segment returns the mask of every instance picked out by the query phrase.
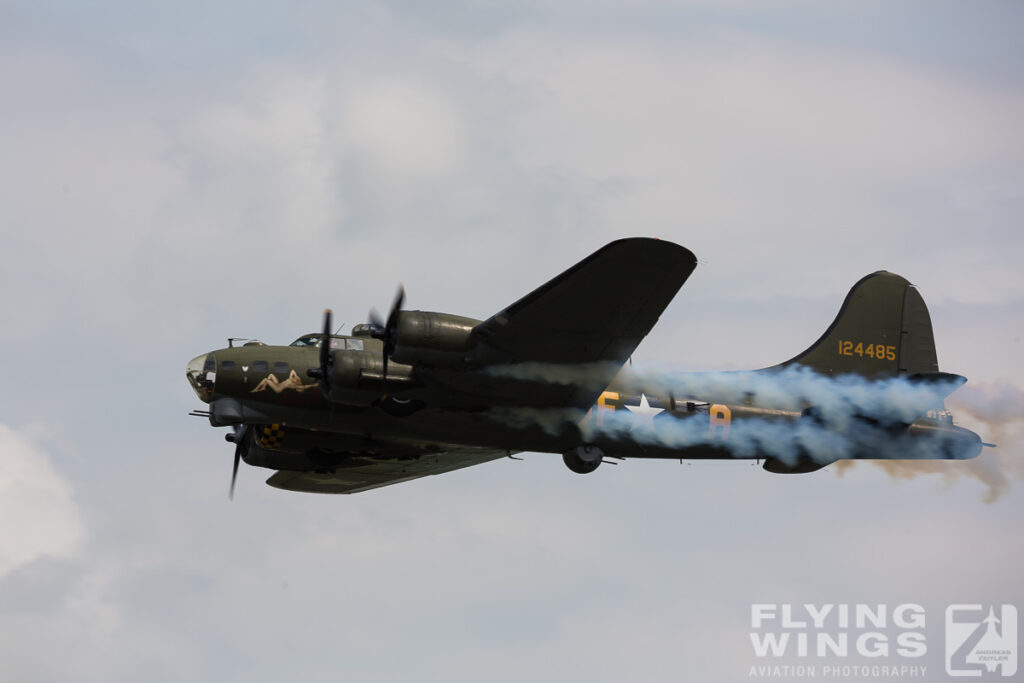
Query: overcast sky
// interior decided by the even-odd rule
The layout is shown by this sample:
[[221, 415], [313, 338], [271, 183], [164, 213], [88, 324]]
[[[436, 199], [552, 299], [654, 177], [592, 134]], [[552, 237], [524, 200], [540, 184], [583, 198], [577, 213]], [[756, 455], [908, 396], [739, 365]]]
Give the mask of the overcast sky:
[[[1024, 7], [1019, 3], [606, 2], [0, 3], [0, 283], [0, 346], [7, 358], [0, 426], [0, 679], [14, 681], [306, 681], [749, 680], [751, 603], [918, 603], [928, 608], [929, 668], [943, 669], [941, 614], [950, 602], [1023, 603], [1024, 346], [1024, 126]], [[944, 464], [939, 473], [895, 478], [869, 463], [787, 478], [744, 464], [631, 461], [584, 476], [569, 473], [558, 456], [536, 454], [349, 497], [290, 494], [263, 485], [269, 471], [243, 467], [234, 503], [226, 500], [233, 452], [222, 432], [185, 413], [200, 406], [183, 377], [186, 362], [238, 335], [282, 344], [317, 328], [325, 306], [350, 326], [389, 304], [397, 282], [406, 284], [408, 307], [487, 317], [608, 241], [635, 234], [670, 239], [695, 251], [700, 265], [634, 357], [689, 369], [762, 367], [791, 357], [820, 336], [856, 279], [883, 268], [915, 282], [931, 309], [941, 369], [971, 378], [950, 401], [960, 422], [1000, 445], [972, 463]]]

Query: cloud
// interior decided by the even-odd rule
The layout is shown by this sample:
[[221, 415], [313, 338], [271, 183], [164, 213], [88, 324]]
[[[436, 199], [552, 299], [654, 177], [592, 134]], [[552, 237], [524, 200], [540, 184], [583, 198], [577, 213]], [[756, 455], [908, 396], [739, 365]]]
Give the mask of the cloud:
[[459, 120], [457, 110], [444, 98], [442, 93], [426, 84], [393, 79], [368, 83], [352, 82], [341, 97], [343, 103], [341, 129], [347, 146], [368, 156], [369, 166], [391, 182], [408, 183], [424, 182], [435, 176], [454, 172], [460, 163], [464, 145], [461, 132], [465, 127]]
[[[461, 56], [466, 66], [515, 84], [528, 104], [509, 130], [524, 168], [570, 170], [590, 179], [616, 180], [602, 216], [608, 225], [643, 226], [644, 232], [681, 240], [724, 274], [716, 295], [742, 299], [800, 295], [824, 286], [840, 292], [856, 274], [837, 273], [836, 262], [858, 257], [873, 267], [908, 268], [915, 283], [926, 279], [933, 296], [976, 302], [1011, 300], [1022, 295], [1012, 259], [993, 258], [980, 244], [915, 238], [921, 225], [955, 236], [966, 218], [980, 209], [999, 219], [975, 224], [974, 229], [1005, 243], [1021, 246], [1019, 231], [1007, 230], [1005, 220], [1024, 204], [1019, 182], [1024, 175], [1024, 136], [1014, 122], [1024, 116], [1024, 98], [1017, 90], [896, 57], [775, 40], [749, 32], [710, 32], [688, 40], [651, 40], [630, 35], [589, 39], [521, 30]], [[799, 260], [806, 266], [798, 272], [773, 272], [758, 289], [743, 286], [751, 272], [762, 272], [777, 259]], [[977, 267], [977, 278], [953, 283], [941, 266], [957, 249], [964, 267]], [[739, 238], [762, 240], [763, 250], [735, 249]], [[819, 238], [827, 232], [830, 249], [823, 252]]]
[[567, 472], [557, 456], [534, 455], [347, 498], [294, 496], [264, 487], [265, 472], [245, 467], [234, 504], [225, 502], [232, 452], [219, 433], [184, 415], [195, 402], [181, 374], [186, 360], [234, 335], [284, 342], [315, 328], [326, 305], [349, 324], [390, 301], [397, 280], [405, 282], [411, 306], [485, 318], [613, 238], [641, 233], [670, 238], [695, 249], [702, 265], [659, 324], [641, 356], [746, 368], [787, 358], [825, 329], [851, 282], [877, 267], [900, 271], [921, 287], [928, 300], [1010, 302], [980, 314], [933, 310], [944, 368], [1021, 382], [1015, 297], [1021, 297], [1020, 43], [1010, 21], [977, 11], [958, 23], [931, 6], [890, 11], [883, 25], [863, 9], [753, 10], [716, 3], [478, 8], [456, 3], [428, 10], [376, 2], [291, 8], [182, 5], [148, 8], [13, 7], [0, 28], [0, 84], [7, 95], [0, 134], [5, 160], [0, 205], [5, 227], [1, 340], [17, 390], [4, 418], [10, 426], [45, 418], [76, 467], [67, 469], [31, 430], [6, 428], [3, 453], [56, 485], [28, 500], [18, 487], [3, 522], [41, 530], [27, 540], [4, 533], [3, 668], [18, 680], [322, 679], [337, 660], [373, 680], [406, 680], [426, 670], [452, 681], [476, 679], [484, 666], [501, 681], [543, 677], [522, 652], [559, 654], [564, 678], [582, 680], [631, 669], [632, 638], [612, 649], [593, 645], [625, 623], [640, 636], [651, 675], [683, 665], [746, 681], [746, 669], [729, 668], [747, 642], [742, 626], [751, 601], [938, 596], [972, 585], [968, 599], [1014, 599], [1020, 490], [987, 507], [958, 485], [938, 497], [926, 480], [890, 486], [881, 473], [862, 467], [846, 476], [777, 477], [732, 462], [708, 467], [632, 461], [582, 477]]
[[38, 444], [31, 431], [21, 432], [0, 423], [0, 547], [0, 578], [18, 568], [40, 558], [72, 558], [81, 550], [85, 535], [85, 531], [78, 506], [74, 500], [71, 487], [56, 469], [50, 457]]

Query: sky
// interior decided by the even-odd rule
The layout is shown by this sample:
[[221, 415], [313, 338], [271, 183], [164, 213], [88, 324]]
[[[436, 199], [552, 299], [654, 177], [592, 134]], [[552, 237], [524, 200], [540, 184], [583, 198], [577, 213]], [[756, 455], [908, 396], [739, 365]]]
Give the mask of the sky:
[[[1024, 559], [1024, 348], [1024, 229], [1024, 7], [1015, 2], [617, 2], [85, 3], [0, 1], [0, 254], [0, 347], [8, 358], [0, 419], [0, 679], [15, 681], [247, 680], [492, 681], [750, 680], [752, 604], [919, 604], [927, 610], [928, 653], [911, 662], [943, 675], [942, 613], [952, 602], [1024, 606], [1019, 567]], [[772, 475], [748, 464], [630, 461], [583, 476], [568, 472], [557, 455], [533, 454], [353, 496], [299, 495], [266, 487], [268, 472], [244, 466], [233, 503], [227, 500], [233, 447], [189, 410], [201, 407], [183, 376], [187, 360], [242, 336], [279, 344], [318, 329], [324, 307], [350, 326], [387, 307], [400, 281], [410, 307], [485, 318], [613, 239], [645, 235], [675, 241], [696, 253], [699, 266], [633, 358], [686, 370], [760, 368], [792, 357], [822, 334], [854, 281], [878, 269], [899, 273], [918, 286], [931, 311], [941, 369], [970, 378], [949, 402], [959, 422], [999, 445], [971, 463], [944, 463], [931, 472], [857, 464], [799, 476]]]

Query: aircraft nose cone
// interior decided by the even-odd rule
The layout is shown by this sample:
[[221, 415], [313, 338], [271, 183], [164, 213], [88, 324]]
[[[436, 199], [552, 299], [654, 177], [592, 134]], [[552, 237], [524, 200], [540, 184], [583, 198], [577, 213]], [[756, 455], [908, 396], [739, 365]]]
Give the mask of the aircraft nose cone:
[[211, 399], [215, 388], [216, 372], [216, 362], [213, 354], [207, 353], [196, 357], [189, 362], [186, 369], [187, 379], [200, 400], [208, 403]]

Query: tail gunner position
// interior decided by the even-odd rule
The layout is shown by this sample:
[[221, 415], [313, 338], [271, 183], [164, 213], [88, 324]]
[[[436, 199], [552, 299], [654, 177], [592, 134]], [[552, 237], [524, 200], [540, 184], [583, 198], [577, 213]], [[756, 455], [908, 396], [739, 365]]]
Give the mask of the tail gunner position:
[[194, 411], [216, 427], [233, 427], [226, 438], [236, 446], [232, 490], [240, 461], [276, 470], [266, 483], [287, 490], [328, 493], [352, 493], [486, 462], [522, 451], [559, 453], [572, 471], [586, 474], [611, 458], [762, 459], [766, 470], [781, 473], [810, 472], [843, 458], [972, 458], [983, 447], [977, 434], [954, 425], [941, 400], [966, 379], [938, 371], [930, 317], [920, 293], [902, 277], [880, 270], [855, 283], [833, 323], [812, 347], [785, 363], [744, 375], [756, 384], [795, 376], [835, 382], [837, 392], [852, 379], [867, 387], [932, 388], [931, 403], [873, 415], [859, 407], [839, 420], [794, 381], [790, 396], [767, 398], [757, 393], [683, 396], [617, 379], [620, 369], [695, 268], [695, 255], [680, 245], [643, 237], [614, 241], [485, 321], [448, 314], [402, 310], [404, 292], [400, 289], [387, 318], [355, 326], [351, 335], [331, 334], [331, 311], [325, 313], [323, 332], [303, 335], [287, 346], [270, 346], [254, 340], [200, 355], [187, 365], [187, 379], [208, 410]]

